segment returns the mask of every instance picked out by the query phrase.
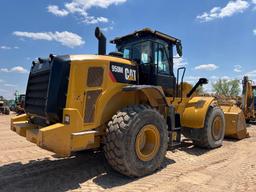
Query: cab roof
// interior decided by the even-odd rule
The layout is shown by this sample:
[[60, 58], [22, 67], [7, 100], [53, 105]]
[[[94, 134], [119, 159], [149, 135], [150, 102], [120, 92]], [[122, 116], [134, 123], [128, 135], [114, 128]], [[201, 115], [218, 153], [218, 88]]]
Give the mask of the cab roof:
[[160, 39], [168, 43], [174, 44], [176, 45], [181, 43], [181, 40], [178, 39], [163, 33], [155, 30], [153, 30], [149, 28], [144, 28], [144, 29], [136, 31], [130, 34], [120, 37], [118, 37], [110, 41], [110, 43], [116, 44], [118, 45], [135, 39], [148, 37]]

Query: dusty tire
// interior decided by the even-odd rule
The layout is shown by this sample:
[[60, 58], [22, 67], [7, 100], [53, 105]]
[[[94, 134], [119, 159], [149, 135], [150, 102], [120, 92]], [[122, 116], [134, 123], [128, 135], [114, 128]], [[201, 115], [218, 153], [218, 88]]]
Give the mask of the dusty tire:
[[[147, 106], [141, 105], [137, 105], [121, 109], [117, 114], [112, 117], [112, 121], [108, 122], [108, 127], [106, 130], [106, 135], [104, 139], [104, 148], [105, 156], [112, 168], [124, 175], [132, 177], [139, 177], [147, 175], [152, 173], [159, 168], [161, 164], [164, 159], [167, 149], [168, 143], [168, 136], [167, 125], [165, 120], [159, 112]], [[151, 159], [145, 160], [141, 160], [136, 147], [138, 146], [137, 142], [140, 134], [149, 125], [155, 126], [154, 131], [157, 132], [156, 136], [159, 132], [159, 144], [157, 150], [150, 154], [154, 154]]]
[[10, 109], [9, 108], [5, 108], [5, 114], [8, 115], [10, 114]]
[[200, 131], [199, 136], [200, 139], [199, 140], [195, 140], [194, 143], [197, 146], [205, 148], [209, 148], [211, 149], [216, 148], [222, 146], [223, 141], [225, 133], [225, 120], [223, 111], [218, 107], [210, 107], [207, 113], [207, 116], [206, 116], [204, 128], [199, 130]]
[[3, 112], [3, 114], [8, 115], [10, 114], [10, 112], [9, 108], [4, 107]]

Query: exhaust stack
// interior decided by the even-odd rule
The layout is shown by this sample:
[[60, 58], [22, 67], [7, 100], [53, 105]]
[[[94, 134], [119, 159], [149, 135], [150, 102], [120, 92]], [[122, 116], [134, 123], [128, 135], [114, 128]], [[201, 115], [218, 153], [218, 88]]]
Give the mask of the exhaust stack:
[[96, 27], [95, 32], [95, 36], [98, 40], [98, 54], [101, 55], [106, 55], [106, 38], [102, 32], [101, 31], [99, 27]]

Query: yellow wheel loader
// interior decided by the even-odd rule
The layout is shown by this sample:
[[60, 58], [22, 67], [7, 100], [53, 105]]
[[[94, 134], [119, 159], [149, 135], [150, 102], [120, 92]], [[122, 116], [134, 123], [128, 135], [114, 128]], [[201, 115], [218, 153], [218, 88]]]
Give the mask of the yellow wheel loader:
[[140, 177], [151, 173], [158, 169], [165, 156], [168, 145], [174, 146], [180, 143], [181, 133], [192, 139], [197, 146], [209, 148], [221, 147], [225, 131], [225, 116], [214, 97], [202, 97], [194, 96], [197, 87], [207, 83], [207, 79], [201, 78], [197, 84], [193, 87], [183, 81], [186, 68], [179, 68], [176, 78], [173, 71], [173, 48], [176, 47], [178, 55], [182, 56], [182, 46], [180, 40], [160, 32], [146, 28], [113, 40], [110, 42], [116, 45], [117, 51], [106, 55], [106, 38], [97, 27], [95, 33], [99, 43], [98, 55], [68, 55], [60, 56], [50, 55], [47, 59], [40, 58], [32, 63], [27, 86], [25, 104], [25, 114], [12, 118], [11, 123], [11, 129], [32, 142], [45, 149], [52, 151], [61, 156], [68, 156], [73, 152], [90, 149], [103, 149], [107, 160], [114, 169], [125, 175], [133, 177]]

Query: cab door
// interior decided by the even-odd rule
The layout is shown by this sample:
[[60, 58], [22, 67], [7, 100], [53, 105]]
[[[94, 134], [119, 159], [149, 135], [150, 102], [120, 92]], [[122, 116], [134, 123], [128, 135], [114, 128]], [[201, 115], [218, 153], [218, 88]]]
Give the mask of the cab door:
[[164, 88], [162, 89], [173, 89], [175, 86], [175, 79], [173, 73], [172, 68], [169, 57], [167, 54], [167, 50], [165, 46], [162, 44], [158, 43], [154, 43], [154, 62], [155, 66], [157, 66], [155, 71], [156, 77], [155, 84]]
[[145, 41], [134, 45], [133, 48], [133, 60], [134, 60], [138, 63], [139, 73], [139, 84], [144, 85], [155, 85], [155, 80], [156, 76], [155, 71], [155, 65], [153, 62], [152, 49], [152, 45], [153, 45], [151, 41]]

